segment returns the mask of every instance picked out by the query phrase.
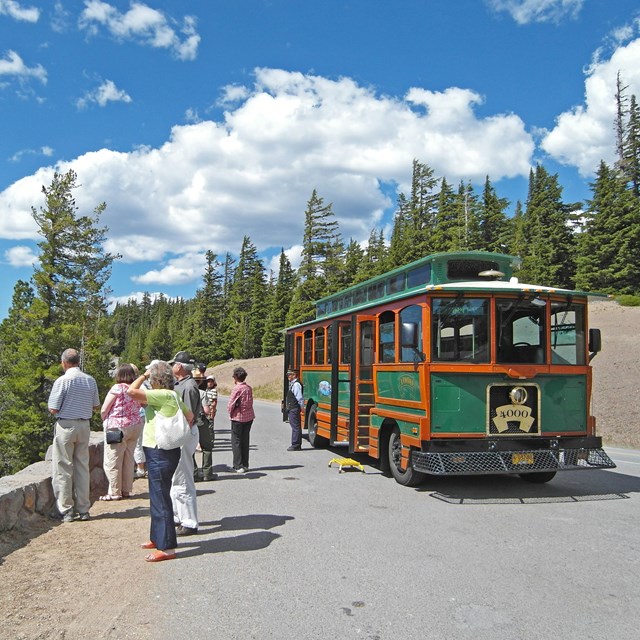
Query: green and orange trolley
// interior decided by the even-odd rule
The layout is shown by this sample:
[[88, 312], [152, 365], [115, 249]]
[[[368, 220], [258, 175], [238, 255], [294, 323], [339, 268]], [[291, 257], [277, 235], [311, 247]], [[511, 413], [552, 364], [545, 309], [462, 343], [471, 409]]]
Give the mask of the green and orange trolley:
[[346, 444], [350, 453], [368, 454], [402, 485], [416, 486], [428, 475], [516, 474], [531, 482], [549, 482], [559, 470], [615, 468], [596, 433], [596, 419], [591, 413], [592, 377], [591, 360], [601, 348], [600, 330], [588, 327], [588, 293], [545, 286], [520, 283], [514, 273], [521, 261], [515, 256], [486, 252], [435, 253], [322, 299], [316, 302], [316, 319], [286, 329], [285, 367], [298, 369], [307, 399], [302, 420], [312, 447]]

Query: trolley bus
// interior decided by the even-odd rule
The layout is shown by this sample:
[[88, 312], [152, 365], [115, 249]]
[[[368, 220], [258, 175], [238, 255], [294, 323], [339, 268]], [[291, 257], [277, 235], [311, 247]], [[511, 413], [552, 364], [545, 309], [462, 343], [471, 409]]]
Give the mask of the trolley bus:
[[402, 485], [416, 486], [428, 475], [517, 474], [526, 481], [549, 482], [559, 470], [615, 468], [596, 433], [596, 418], [591, 414], [592, 374], [590, 362], [601, 348], [600, 330], [588, 326], [588, 292], [520, 283], [513, 273], [521, 261], [515, 256], [486, 252], [436, 253], [316, 301], [316, 319], [286, 329], [284, 368], [297, 368], [307, 401], [302, 417], [312, 447], [346, 444], [350, 454], [363, 453], [379, 461], [380, 467]]

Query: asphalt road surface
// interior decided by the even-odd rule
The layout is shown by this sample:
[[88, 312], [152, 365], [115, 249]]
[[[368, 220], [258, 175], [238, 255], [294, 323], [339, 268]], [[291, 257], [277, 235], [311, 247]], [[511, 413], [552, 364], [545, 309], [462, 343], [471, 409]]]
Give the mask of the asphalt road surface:
[[331, 459], [349, 454], [343, 449], [313, 450], [305, 439], [301, 452], [286, 452], [291, 432], [274, 404], [256, 401], [249, 472], [240, 476], [224, 471], [232, 459], [224, 399], [220, 402], [215, 461], [220, 479], [198, 485], [199, 535], [180, 539], [179, 560], [157, 564], [158, 579], [148, 597], [157, 609], [155, 637], [201, 640], [310, 640], [321, 639], [404, 640], [636, 639], [640, 638], [640, 455], [637, 451], [606, 449], [618, 466], [616, 470], [565, 472], [546, 485], [529, 484], [516, 477], [498, 476], [430, 479], [418, 489], [405, 488], [383, 475], [364, 457], [365, 472], [328, 467]]

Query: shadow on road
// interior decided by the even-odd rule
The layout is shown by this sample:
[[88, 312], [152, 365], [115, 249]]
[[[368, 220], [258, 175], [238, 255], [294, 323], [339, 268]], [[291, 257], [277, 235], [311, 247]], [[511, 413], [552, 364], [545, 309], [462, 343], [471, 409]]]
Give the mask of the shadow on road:
[[189, 541], [179, 541], [180, 557], [196, 556], [205, 554], [235, 551], [251, 551], [266, 548], [281, 535], [268, 530], [284, 525], [294, 517], [289, 516], [270, 514], [248, 514], [250, 515], [225, 517], [217, 521], [201, 522], [199, 534], [212, 534], [253, 529], [260, 529], [249, 533], [195, 542]]
[[516, 476], [498, 475], [454, 477], [435, 477], [427, 479], [416, 491], [428, 493], [432, 497], [451, 504], [527, 504], [565, 502], [578, 502], [629, 499], [628, 493], [640, 492], [640, 478], [615, 471], [592, 471], [560, 472], [551, 482], [544, 484], [531, 484]]
[[[206, 540], [195, 543], [191, 542], [179, 544], [179, 557], [189, 557], [215, 553], [253, 551], [266, 548], [275, 540], [282, 536], [278, 534], [267, 531], [259, 531], [226, 538], [221, 538], [213, 540]], [[192, 548], [184, 548], [187, 544]]]

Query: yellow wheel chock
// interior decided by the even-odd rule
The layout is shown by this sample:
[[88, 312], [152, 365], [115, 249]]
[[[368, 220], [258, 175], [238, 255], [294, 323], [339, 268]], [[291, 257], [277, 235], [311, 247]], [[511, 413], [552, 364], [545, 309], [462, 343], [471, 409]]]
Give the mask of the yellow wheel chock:
[[360, 463], [350, 458], [333, 458], [328, 465], [330, 468], [335, 462], [339, 467], [339, 473], [342, 473], [344, 467], [350, 467], [358, 469], [364, 473], [365, 471], [364, 466]]

